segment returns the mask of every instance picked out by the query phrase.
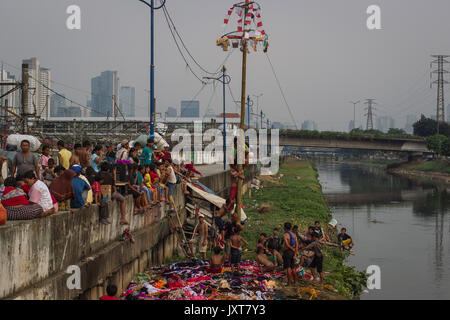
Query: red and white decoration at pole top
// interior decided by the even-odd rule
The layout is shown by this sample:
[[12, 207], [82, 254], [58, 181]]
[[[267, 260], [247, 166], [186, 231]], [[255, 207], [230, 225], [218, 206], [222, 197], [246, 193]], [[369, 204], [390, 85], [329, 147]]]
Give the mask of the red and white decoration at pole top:
[[238, 17], [237, 25], [237, 30], [226, 34], [217, 40], [216, 45], [222, 47], [224, 51], [228, 51], [231, 41], [234, 48], [241, 46], [241, 50], [243, 50], [243, 39], [248, 40], [249, 48], [253, 48], [256, 53], [258, 45], [262, 45], [264, 52], [267, 52], [269, 44], [268, 41], [268, 37], [263, 27], [263, 24], [261, 16], [261, 6], [257, 3], [253, 1], [246, 1], [235, 4], [228, 11], [223, 24], [227, 27], [234, 12]]

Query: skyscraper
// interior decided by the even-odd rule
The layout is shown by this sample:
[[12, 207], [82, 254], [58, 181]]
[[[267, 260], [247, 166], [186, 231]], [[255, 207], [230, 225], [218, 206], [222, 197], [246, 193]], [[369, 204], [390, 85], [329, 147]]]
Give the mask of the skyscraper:
[[122, 86], [119, 93], [120, 99], [119, 107], [125, 117], [135, 117], [135, 88], [133, 87], [126, 86]]
[[200, 116], [200, 102], [198, 101], [192, 100], [194, 101], [181, 101], [181, 117], [184, 118], [199, 118]]
[[170, 107], [167, 109], [166, 116], [169, 117], [173, 117], [173, 118], [177, 117], [177, 112], [176, 108]]
[[[20, 97], [20, 90], [17, 90], [12, 93], [0, 99], [0, 105], [5, 106], [6, 104], [6, 100], [8, 100], [8, 109], [20, 114], [20, 108], [21, 104]], [[11, 86], [0, 86], [0, 96], [4, 95], [7, 92], [15, 87], [14, 83], [18, 82], [14, 75], [4, 69], [3, 66], [0, 66], [0, 83], [11, 83]], [[3, 116], [5, 113], [3, 107], [0, 111], [0, 116]]]
[[411, 115], [407, 115], [406, 123], [405, 128], [404, 128], [407, 133], [412, 134], [413, 132], [413, 126], [416, 121], [417, 123], [417, 119], [416, 115], [415, 115], [409, 114]]
[[51, 98], [50, 112], [50, 116], [53, 117], [65, 117], [66, 104], [66, 100], [62, 97], [59, 95], [53, 94]]
[[[30, 86], [29, 95], [29, 108], [28, 113], [33, 114], [35, 111], [37, 116], [46, 119], [48, 119], [50, 115], [50, 107], [51, 101], [50, 92], [48, 88], [51, 88], [51, 74], [50, 70], [46, 68], [42, 68], [37, 58], [34, 57], [27, 60], [23, 60], [22, 63], [28, 65], [30, 77], [29, 88]], [[34, 104], [37, 107], [34, 111]]]
[[307, 121], [304, 121], [301, 128], [302, 130], [311, 131], [318, 131], [318, 126], [316, 122], [309, 120], [305, 120]]
[[114, 117], [113, 97], [115, 97], [118, 105], [120, 100], [118, 94], [119, 80], [117, 71], [104, 71], [97, 77], [91, 79], [91, 90], [92, 94], [91, 103], [91, 117]]
[[378, 117], [377, 120], [377, 130], [387, 133], [389, 129], [394, 128], [395, 128], [395, 121], [392, 117], [386, 116], [382, 116], [384, 117]]

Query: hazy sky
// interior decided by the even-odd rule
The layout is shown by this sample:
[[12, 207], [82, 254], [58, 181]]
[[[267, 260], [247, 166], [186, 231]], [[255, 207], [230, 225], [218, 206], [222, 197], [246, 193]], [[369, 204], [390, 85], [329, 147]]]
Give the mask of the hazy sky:
[[[435, 114], [436, 89], [430, 90], [430, 54], [450, 54], [450, 0], [260, 0], [265, 28], [270, 38], [270, 56], [275, 66], [298, 125], [307, 119], [316, 120], [321, 130], [347, 130], [349, 120], [353, 119], [353, 108], [349, 101], [375, 97], [379, 104], [377, 115], [391, 115], [396, 118], [399, 126], [403, 126], [407, 114]], [[78, 89], [90, 91], [90, 79], [105, 70], [118, 70], [122, 85], [136, 86], [137, 113], [147, 115], [149, 76], [149, 10], [137, 0], [0, 0], [0, 59], [19, 67], [23, 58], [38, 57], [42, 66], [52, 69], [52, 79]], [[198, 61], [209, 70], [216, 70], [227, 55], [214, 43], [223, 32], [223, 20], [226, 12], [234, 2], [227, 0], [167, 0], [167, 7], [186, 44]], [[202, 86], [188, 71], [171, 38], [163, 14], [160, 10], [156, 15], [156, 93], [158, 110], [163, 112], [171, 105], [179, 110], [180, 100], [191, 100]], [[249, 55], [248, 90], [250, 94], [264, 94], [260, 105], [272, 121], [291, 122], [265, 55], [261, 52]], [[232, 86], [235, 98], [240, 100], [241, 54], [236, 50], [226, 64], [233, 79]], [[221, 88], [213, 95], [213, 86], [208, 86], [199, 97], [203, 113], [211, 100], [211, 108], [217, 112], [221, 110]], [[73, 4], [80, 5], [82, 12], [82, 29], [71, 31], [66, 28], [66, 8]], [[382, 30], [369, 31], [366, 26], [366, 8], [374, 3], [381, 7]], [[53, 84], [54, 89], [79, 102], [85, 104], [89, 94]], [[361, 104], [357, 113], [357, 126], [364, 120]], [[236, 111], [235, 104], [229, 103], [228, 111]]]

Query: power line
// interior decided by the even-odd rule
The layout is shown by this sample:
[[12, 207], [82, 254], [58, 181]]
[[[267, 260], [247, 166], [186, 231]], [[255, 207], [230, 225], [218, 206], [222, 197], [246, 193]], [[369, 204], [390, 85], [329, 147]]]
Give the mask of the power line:
[[283, 98], [286, 106], [289, 112], [296, 129], [297, 131], [298, 129], [298, 128], [297, 124], [293, 115], [290, 107], [288, 103], [285, 95], [278, 77], [274, 67], [268, 54], [267, 52], [266, 55], [268, 61], [270, 65], [274, 76], [279, 88]]
[[167, 6], [164, 6], [163, 9], [168, 19], [168, 24], [169, 22], [169, 20], [172, 27], [172, 28], [180, 40], [181, 43], [185, 50], [196, 65], [204, 72], [210, 75], [216, 75], [221, 72], [219, 71], [214, 72], [210, 72], [201, 66], [193, 56], [187, 47], [181, 36], [176, 27], [167, 9]]
[[186, 66], [190, 71], [201, 83], [205, 83], [201, 77], [196, 74], [190, 65], [183, 53], [179, 44], [177, 40], [174, 32], [171, 25], [166, 11], [164, 10], [163, 10], [166, 21], [173, 39], [179, 52], [183, 59], [186, 64]]
[[72, 104], [74, 104], [80, 107], [91, 111], [103, 116], [108, 117], [108, 115], [97, 111], [93, 109], [79, 103], [73, 100], [68, 98], [64, 95], [63, 95], [56, 91], [50, 88], [44, 84], [30, 75], [28, 76], [33, 79], [38, 83], [48, 90], [60, 97], [68, 101]]

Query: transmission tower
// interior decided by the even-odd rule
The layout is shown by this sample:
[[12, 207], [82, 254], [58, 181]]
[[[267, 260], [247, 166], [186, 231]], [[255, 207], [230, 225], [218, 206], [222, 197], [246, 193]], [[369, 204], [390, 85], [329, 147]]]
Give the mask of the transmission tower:
[[364, 109], [368, 112], [365, 114], [367, 117], [367, 121], [366, 130], [373, 130], [373, 120], [374, 114], [373, 112], [375, 108], [374, 107], [375, 104], [376, 106], [375, 99], [366, 99], [365, 105], [366, 103], [367, 107]]
[[435, 59], [431, 63], [431, 68], [435, 64], [437, 64], [437, 70], [433, 70], [430, 75], [437, 74], [438, 76], [437, 80], [431, 82], [431, 87], [433, 84], [437, 84], [437, 108], [436, 113], [437, 129], [438, 134], [439, 132], [439, 122], [445, 122], [445, 108], [444, 89], [444, 85], [450, 83], [444, 79], [444, 75], [450, 73], [444, 69], [444, 64], [450, 63], [445, 59], [449, 57], [449, 55], [431, 55]]

